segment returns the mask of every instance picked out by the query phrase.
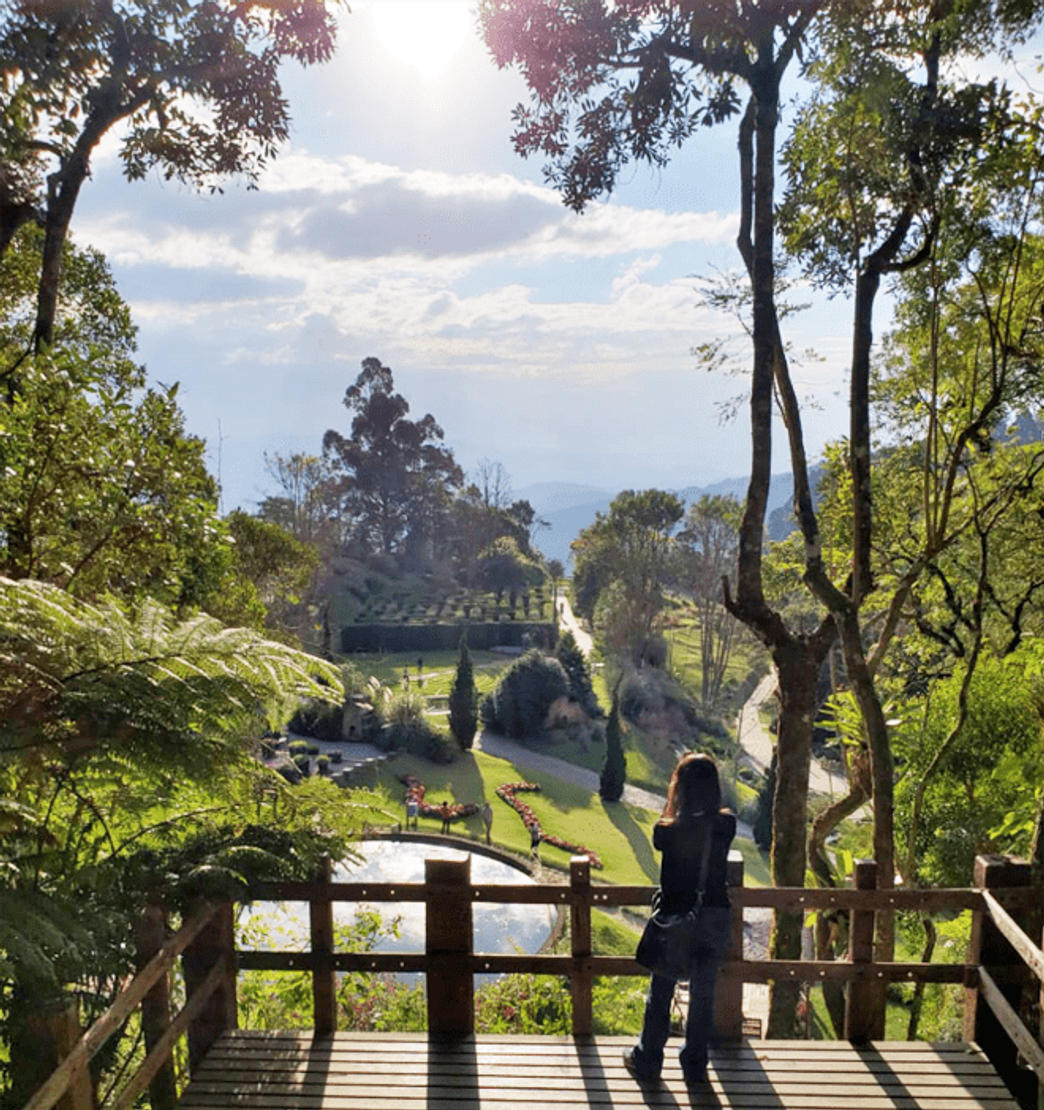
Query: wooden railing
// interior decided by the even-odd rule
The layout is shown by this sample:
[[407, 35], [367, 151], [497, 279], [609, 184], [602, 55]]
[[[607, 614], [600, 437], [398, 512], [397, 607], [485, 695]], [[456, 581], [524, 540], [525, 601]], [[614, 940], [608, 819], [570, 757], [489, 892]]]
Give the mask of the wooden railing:
[[[422, 972], [427, 976], [428, 1031], [433, 1035], [465, 1035], [474, 1031], [473, 976], [478, 973], [530, 973], [566, 976], [571, 986], [573, 1033], [583, 1037], [593, 1032], [592, 985], [595, 977], [645, 974], [632, 957], [593, 955], [591, 909], [649, 905], [655, 887], [592, 885], [586, 856], [572, 860], [568, 885], [475, 884], [470, 881], [470, 860], [427, 860], [424, 884], [331, 882], [329, 865], [315, 881], [264, 884], [254, 901], [301, 901], [309, 905], [309, 948], [302, 952], [236, 951], [231, 904], [203, 907], [175, 936], [157, 946], [154, 927], [143, 931], [148, 962], [107, 1013], [86, 1032], [24, 1110], [47, 1110], [56, 1104], [76, 1110], [93, 1106], [88, 1061], [140, 1004], [148, 1055], [111, 1106], [125, 1108], [148, 1086], [153, 1110], [170, 1110], [177, 1098], [171, 1051], [178, 1037], [187, 1036], [190, 1075], [222, 1031], [236, 1027], [235, 970], [309, 971], [312, 977], [315, 1033], [322, 1036], [337, 1029], [336, 982], [339, 971]], [[974, 888], [938, 890], [877, 890], [874, 863], [857, 864], [854, 888], [828, 889], [743, 887], [742, 858], [734, 851], [729, 863], [734, 918], [730, 951], [721, 973], [716, 1001], [716, 1034], [723, 1039], [742, 1036], [742, 984], [773, 981], [848, 981], [845, 1039], [858, 1043], [884, 1036], [884, 984], [897, 981], [952, 983], [965, 987], [965, 1039], [979, 1043], [1012, 1088], [1034, 1076], [1044, 1081], [1044, 1051], [1017, 1015], [1030, 972], [1038, 994], [1044, 977], [1044, 955], [1026, 933], [1040, 934], [1040, 891], [1030, 885], [1030, 866], [1000, 857], [979, 857]], [[743, 955], [743, 910], [751, 906], [794, 911], [839, 910], [850, 914], [850, 949], [847, 961], [746, 960]], [[903, 910], [934, 914], [970, 910], [974, 921], [969, 950], [964, 964], [874, 962], [872, 952], [875, 914]], [[476, 953], [473, 949], [472, 907], [477, 903], [555, 904], [570, 914], [570, 953], [561, 955]], [[423, 903], [427, 909], [424, 953], [335, 952], [333, 907], [336, 902]], [[170, 1018], [166, 979], [179, 954], [184, 962], [187, 1002], [177, 1017]]]

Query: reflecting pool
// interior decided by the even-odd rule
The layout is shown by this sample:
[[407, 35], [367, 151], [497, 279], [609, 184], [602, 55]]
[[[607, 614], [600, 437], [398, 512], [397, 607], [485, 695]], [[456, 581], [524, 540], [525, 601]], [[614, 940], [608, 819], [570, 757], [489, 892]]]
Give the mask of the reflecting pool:
[[[471, 878], [474, 883], [535, 884], [525, 871], [484, 855], [446, 846], [408, 841], [372, 840], [353, 845], [361, 859], [340, 864], [334, 868], [334, 881], [359, 881], [405, 883], [423, 883], [425, 859], [462, 859], [471, 855]], [[478, 903], [473, 904], [474, 951], [487, 953], [538, 952], [552, 934], [556, 919], [555, 906]], [[425, 945], [425, 907], [423, 903], [334, 903], [335, 922], [339, 925], [352, 924], [358, 909], [377, 910], [386, 924], [398, 917], [399, 936], [382, 936], [373, 950], [423, 952]], [[299, 950], [307, 946], [307, 908], [304, 903], [284, 903], [248, 909], [240, 924], [251, 935], [262, 917], [268, 936], [264, 941], [250, 937], [247, 947]]]

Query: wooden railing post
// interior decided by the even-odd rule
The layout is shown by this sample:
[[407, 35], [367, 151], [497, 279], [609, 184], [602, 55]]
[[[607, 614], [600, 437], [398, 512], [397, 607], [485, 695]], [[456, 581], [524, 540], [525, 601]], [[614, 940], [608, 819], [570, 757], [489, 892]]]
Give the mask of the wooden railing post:
[[[12, 1062], [35, 1073], [29, 1085], [40, 1086], [71, 1052], [82, 1035], [79, 1013], [79, 999], [73, 995], [63, 995], [35, 1008], [28, 1017], [28, 1033], [33, 1047], [20, 1059], [21, 1053], [12, 1056]], [[57, 1110], [93, 1110], [96, 1104], [88, 1060], [84, 1059], [71, 1075], [66, 1091], [55, 1104]]]
[[[970, 988], [965, 995], [965, 1039], [978, 1044], [1009, 1088], [1021, 1101], [1034, 1078], [1019, 1066], [1017, 1048], [987, 1003], [978, 997], [978, 989]], [[1014, 1009], [1019, 1011], [1022, 989], [1028, 978], [1028, 972], [1024, 963], [993, 923], [987, 911], [976, 911], [973, 916], [968, 961], [985, 969]], [[1029, 886], [1032, 880], [1032, 869], [1028, 862], [998, 855], [980, 855], [975, 858], [974, 884], [977, 889], [986, 890]], [[1022, 915], [1013, 912], [1012, 916], [1025, 928], [1026, 922]]]
[[[722, 970], [715, 994], [715, 1011], [714, 1026], [716, 1039], [733, 1041], [742, 1039], [743, 1021], [743, 975]], [[732, 914], [730, 942], [725, 958], [727, 963], [743, 961], [743, 915], [741, 909], [734, 909]], [[730, 888], [741, 888], [744, 884], [744, 863], [742, 854], [734, 848], [729, 854], [727, 866], [727, 883]]]
[[461, 860], [429, 859], [425, 861], [425, 878], [427, 886], [426, 911], [427, 999], [429, 1033], [437, 1035], [468, 1035], [474, 1032], [473, 974], [458, 957], [473, 952], [473, 927], [470, 891], [470, 855]]
[[189, 1074], [194, 1073], [215, 1041], [225, 1030], [237, 1028], [236, 977], [234, 934], [234, 911], [232, 902], [223, 902], [216, 907], [214, 915], [183, 954], [182, 958], [187, 999], [191, 997], [203, 983], [216, 964], [224, 960], [224, 972], [221, 985], [214, 992], [188, 1028]]
[[[169, 974], [163, 974], [142, 1000], [142, 1030], [147, 1054], [153, 1050], [169, 1028], [171, 1018]], [[168, 915], [161, 906], [151, 905], [144, 910], [136, 925], [137, 969], [139, 973], [159, 951], [168, 936]], [[168, 1057], [149, 1084], [149, 1096], [152, 1110], [172, 1110], [177, 1101], [176, 1077], [173, 1059]]]
[[336, 1031], [337, 1024], [336, 1003], [336, 974], [333, 961], [334, 949], [334, 922], [333, 905], [330, 895], [330, 885], [332, 878], [332, 864], [330, 858], [324, 858], [320, 863], [315, 890], [309, 904], [314, 1020], [314, 1031], [316, 1036], [327, 1036]]
[[[849, 985], [845, 1015], [845, 1038], [855, 1044], [883, 1038], [884, 1015], [883, 1008], [884, 997], [876, 982], [865, 978], [853, 980]], [[873, 910], [852, 910], [850, 918], [849, 960], [856, 965], [870, 965], [873, 961], [873, 950], [875, 915]], [[876, 890], [877, 863], [873, 861], [861, 860], [855, 863], [855, 890]]]
[[593, 1033], [592, 989], [593, 977], [590, 961], [592, 953], [591, 890], [590, 861], [588, 856], [572, 856], [570, 863], [570, 882], [574, 899], [571, 905], [571, 954], [577, 963], [572, 974], [570, 983], [572, 1000], [572, 1029], [574, 1035], [587, 1036]]

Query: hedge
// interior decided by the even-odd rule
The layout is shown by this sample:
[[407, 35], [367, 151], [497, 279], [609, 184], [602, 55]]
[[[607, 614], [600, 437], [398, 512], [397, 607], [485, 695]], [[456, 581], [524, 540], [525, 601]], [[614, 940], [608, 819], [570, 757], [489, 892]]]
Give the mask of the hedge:
[[535, 641], [552, 645], [558, 629], [551, 623], [515, 622], [504, 621], [467, 624], [373, 624], [344, 626], [341, 631], [341, 649], [343, 653], [359, 652], [376, 653], [454, 651], [458, 648], [462, 632], [466, 629], [470, 650], [487, 650], [497, 647], [523, 647], [523, 635], [529, 632]]

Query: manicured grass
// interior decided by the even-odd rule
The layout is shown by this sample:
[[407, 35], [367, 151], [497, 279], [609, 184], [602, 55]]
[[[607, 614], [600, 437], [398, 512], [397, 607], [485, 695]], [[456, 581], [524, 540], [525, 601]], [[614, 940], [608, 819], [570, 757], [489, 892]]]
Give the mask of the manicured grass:
[[[383, 684], [395, 689], [401, 687], [404, 667], [409, 675], [411, 687], [415, 687], [418, 679], [417, 658], [423, 661], [421, 691], [427, 696], [448, 695], [452, 687], [459, 658], [459, 653], [455, 650], [425, 653], [357, 653], [345, 658], [366, 675], [375, 677]], [[486, 693], [495, 686], [498, 675], [511, 664], [513, 658], [500, 653], [477, 650], [470, 651], [476, 683], [481, 693]]]
[[[688, 600], [676, 597], [670, 599], [666, 620], [665, 636], [669, 649], [669, 667], [690, 690], [700, 691], [702, 682], [702, 634], [695, 608]], [[725, 671], [725, 684], [742, 684], [754, 667], [764, 667], [765, 649], [748, 633], [741, 632], [736, 638]]]
[[[413, 757], [401, 756], [385, 765], [379, 776], [379, 788], [388, 796], [388, 807], [393, 813], [402, 811], [402, 786], [394, 776], [410, 772], [426, 784], [428, 798], [439, 802], [445, 798], [459, 803], [491, 801], [494, 806], [493, 840], [496, 844], [522, 856], [529, 856], [531, 842], [519, 816], [495, 794], [496, 787], [509, 782], [537, 781], [541, 792], [524, 795], [544, 830], [564, 840], [595, 850], [603, 861], [603, 869], [595, 872], [597, 880], [627, 885], [657, 882], [660, 863], [651, 846], [651, 830], [657, 814], [621, 803], [606, 804], [596, 795], [550, 777], [539, 776], [481, 752], [461, 754], [452, 765], [438, 766]], [[540, 856], [543, 866], [568, 871], [570, 854], [547, 843], [541, 845]], [[477, 841], [485, 837], [480, 816], [453, 824], [453, 835]], [[436, 833], [441, 829], [438, 819], [420, 818], [419, 830]]]
[[[448, 800], [459, 803], [491, 801], [494, 807], [493, 843], [526, 858], [530, 853], [530, 840], [519, 815], [495, 794], [497, 786], [512, 782], [537, 782], [541, 791], [523, 796], [541, 822], [542, 829], [566, 841], [594, 850], [602, 859], [603, 869], [595, 872], [597, 881], [629, 885], [656, 883], [659, 877], [659, 857], [652, 847], [652, 828], [659, 814], [623, 803], [604, 803], [599, 796], [549, 776], [538, 775], [482, 752], [462, 753], [452, 765], [434, 765], [416, 757], [402, 755], [382, 766], [377, 786], [387, 799], [387, 808], [394, 813], [402, 813], [403, 788], [396, 775], [412, 774], [425, 783], [427, 799], [437, 802]], [[751, 841], [736, 840], [735, 845], [744, 856], [746, 885], [769, 885], [767, 860]], [[453, 824], [453, 836], [476, 841], [484, 840], [484, 827], [479, 815]], [[569, 853], [544, 842], [539, 852], [543, 866], [568, 871]], [[438, 818], [421, 818], [418, 830], [437, 834], [442, 826]]]

